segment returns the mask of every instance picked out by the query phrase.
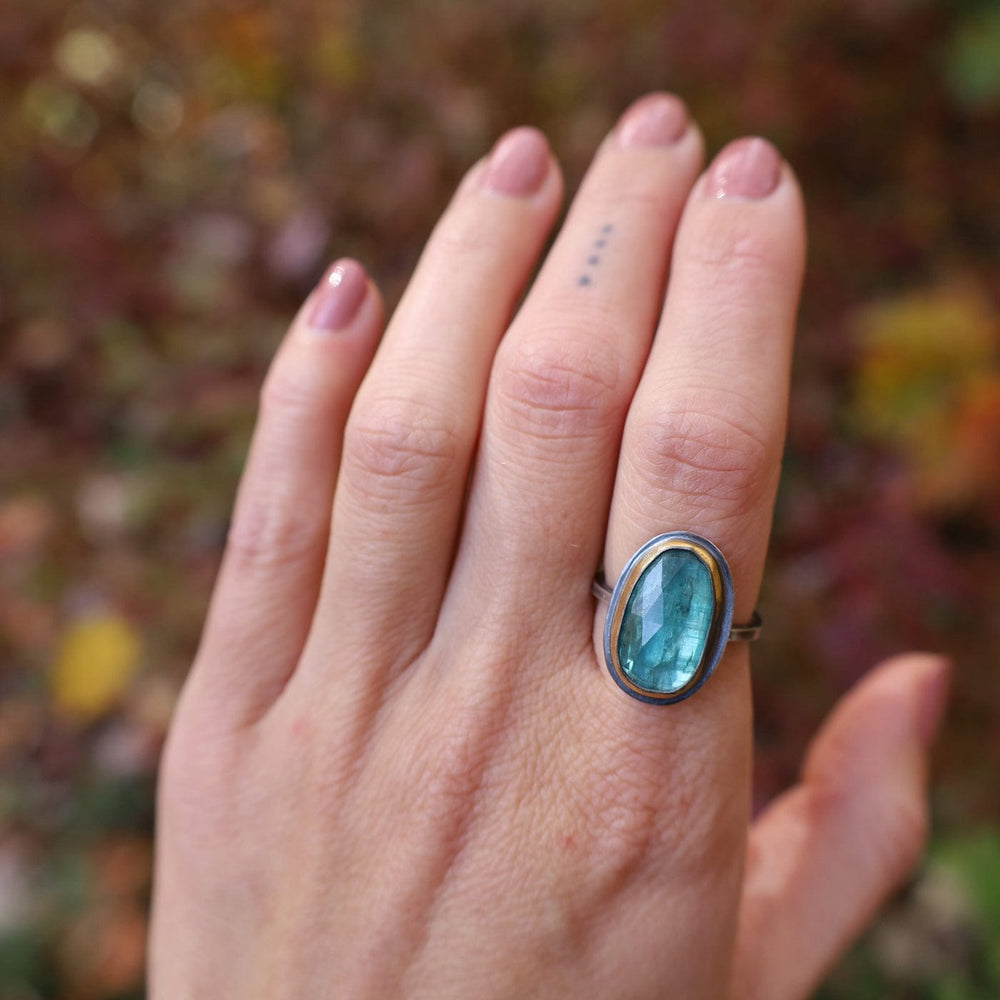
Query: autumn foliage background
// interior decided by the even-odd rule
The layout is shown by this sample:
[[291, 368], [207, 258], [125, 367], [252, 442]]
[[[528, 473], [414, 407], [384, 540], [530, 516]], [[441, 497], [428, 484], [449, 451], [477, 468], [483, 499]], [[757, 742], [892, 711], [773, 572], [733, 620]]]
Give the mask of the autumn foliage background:
[[755, 656], [760, 803], [792, 780], [805, 742], [834, 698], [884, 654], [915, 647], [951, 651], [958, 663], [954, 704], [936, 761], [934, 846], [923, 870], [825, 986], [822, 997], [963, 1000], [1000, 996], [1000, 294], [1000, 7], [989, 0], [772, 0], [762, 3], [709, 0], [491, 0], [200, 2], [4, 0], [0, 14], [0, 996], [7, 1000], [123, 1000], [141, 995], [157, 753], [198, 637], [265, 366], [293, 310], [334, 255], [357, 254], [394, 299], [456, 180], [504, 128], [527, 121], [546, 129], [574, 187], [601, 136], [631, 99], [652, 88], [684, 94], [714, 151], [736, 134], [761, 133], [775, 140], [802, 177], [810, 210], [812, 251], [801, 322], [787, 458], [762, 609], [768, 628]]

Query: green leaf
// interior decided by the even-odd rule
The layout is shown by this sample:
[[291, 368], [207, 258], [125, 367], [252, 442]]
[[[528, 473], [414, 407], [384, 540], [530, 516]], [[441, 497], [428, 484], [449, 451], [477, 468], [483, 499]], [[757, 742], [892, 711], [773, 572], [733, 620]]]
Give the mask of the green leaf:
[[1000, 99], [1000, 6], [993, 4], [960, 22], [946, 46], [946, 75], [949, 86], [957, 99], [967, 106], [980, 107]]

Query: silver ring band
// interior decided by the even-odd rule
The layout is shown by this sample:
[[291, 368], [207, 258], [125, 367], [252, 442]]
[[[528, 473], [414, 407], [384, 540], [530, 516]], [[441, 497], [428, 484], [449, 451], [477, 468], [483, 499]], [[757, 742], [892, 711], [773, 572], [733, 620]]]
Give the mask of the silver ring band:
[[614, 682], [631, 697], [649, 704], [674, 704], [691, 696], [710, 678], [730, 641], [752, 641], [759, 636], [763, 623], [755, 611], [749, 623], [733, 625], [734, 587], [730, 569], [722, 551], [708, 539], [687, 531], [674, 531], [655, 536], [638, 549], [628, 561], [613, 589], [599, 572], [592, 583], [593, 596], [609, 605], [604, 626], [604, 651], [607, 668]]

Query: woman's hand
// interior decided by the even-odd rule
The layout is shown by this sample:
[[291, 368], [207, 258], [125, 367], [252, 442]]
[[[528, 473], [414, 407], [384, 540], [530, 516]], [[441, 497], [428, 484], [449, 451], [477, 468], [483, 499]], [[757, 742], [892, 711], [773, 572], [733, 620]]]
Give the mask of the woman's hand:
[[944, 699], [945, 665], [916, 655], [881, 668], [839, 706], [810, 753], [801, 782], [750, 827], [751, 707], [747, 646], [731, 644], [711, 681], [687, 701], [666, 708], [639, 703], [618, 690], [602, 663], [603, 608], [591, 596], [591, 579], [602, 562], [612, 581], [640, 544], [667, 530], [695, 531], [719, 544], [733, 568], [736, 622], [751, 618], [762, 573], [783, 442], [791, 348], [804, 251], [801, 198], [791, 171], [764, 140], [739, 140], [702, 171], [703, 141], [677, 98], [656, 94], [634, 105], [600, 148], [567, 219], [518, 309], [561, 205], [561, 177], [541, 134], [525, 128], [509, 134], [470, 172], [439, 223], [383, 339], [380, 297], [357, 263], [342, 262], [306, 301], [272, 367], [204, 639], [176, 717], [163, 764], [151, 976], [155, 1000], [402, 997], [787, 998], [802, 998], [917, 858], [923, 841], [925, 753]]

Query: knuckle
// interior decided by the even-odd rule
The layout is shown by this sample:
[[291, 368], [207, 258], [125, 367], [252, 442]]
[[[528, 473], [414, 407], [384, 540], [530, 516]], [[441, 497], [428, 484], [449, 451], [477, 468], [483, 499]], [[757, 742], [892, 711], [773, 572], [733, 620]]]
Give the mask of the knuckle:
[[[868, 820], [854, 845], [859, 873], [874, 887], [881, 887], [884, 891], [904, 881], [912, 872], [921, 857], [929, 835], [929, 820], [926, 802], [897, 788], [893, 793], [880, 795], [875, 811], [868, 813]], [[842, 815], [852, 813], [857, 794], [856, 789], [837, 776], [814, 786], [808, 800], [808, 825], [818, 830], [837, 825]]]
[[290, 365], [282, 364], [280, 357], [267, 374], [260, 391], [259, 401], [260, 409], [264, 419], [278, 418], [295, 421], [313, 411], [316, 404], [316, 394], [310, 381], [301, 377], [301, 372], [292, 371]]
[[302, 563], [325, 551], [328, 529], [327, 520], [293, 496], [273, 495], [265, 499], [253, 499], [238, 509], [228, 532], [226, 543], [227, 557], [245, 570], [271, 570]]
[[734, 411], [733, 400], [727, 397], [717, 409], [709, 408], [704, 393], [696, 406], [676, 405], [648, 420], [640, 427], [635, 440], [631, 460], [643, 482], [675, 495], [709, 498], [736, 511], [744, 511], [759, 499], [767, 488], [776, 450], [756, 419]]
[[648, 854], [654, 837], [663, 833], [660, 814], [648, 789], [641, 781], [633, 779], [628, 771], [623, 771], [624, 778], [605, 767], [595, 773], [581, 804], [581, 813], [588, 817], [600, 817], [600, 822], [593, 827], [593, 834], [598, 841], [597, 854], [606, 858], [631, 861]]
[[653, 185], [648, 186], [625, 185], [620, 192], [616, 190], [607, 193], [607, 211], [623, 214], [630, 218], [661, 218], [669, 211], [672, 200], [672, 193], [669, 188], [663, 185], [658, 177], [647, 178]]
[[649, 749], [623, 746], [600, 760], [590, 761], [587, 781], [562, 794], [570, 805], [561, 812], [574, 818], [578, 827], [586, 830], [589, 878], [621, 885], [644, 877], [649, 865], [667, 856], [678, 877], [703, 879], [726, 867], [731, 859], [738, 856], [746, 830], [746, 817], [737, 797], [718, 795], [718, 768], [709, 762], [690, 767], [670, 782], [669, 801], [663, 794], [662, 758]]
[[464, 447], [461, 433], [454, 423], [413, 400], [386, 398], [365, 404], [349, 421], [345, 434], [342, 474], [363, 494], [372, 498], [397, 497], [401, 494], [434, 494], [450, 485], [461, 464]]
[[431, 245], [433, 255], [438, 255], [451, 261], [456, 259], [466, 261], [470, 257], [479, 257], [493, 253], [501, 241], [494, 227], [483, 225], [481, 216], [474, 217], [460, 211], [455, 212], [445, 219], [439, 229], [435, 234]]
[[925, 803], [921, 800], [900, 795], [883, 801], [883, 807], [886, 811], [883, 821], [884, 826], [883, 835], [877, 842], [878, 856], [875, 863], [896, 883], [903, 881], [912, 871], [921, 857], [929, 834], [929, 820]]
[[745, 223], [735, 229], [727, 218], [725, 226], [720, 219], [716, 225], [707, 226], [685, 245], [682, 259], [709, 275], [709, 283], [738, 286], [747, 282], [756, 282], [782, 272], [787, 265], [788, 253], [781, 245], [773, 232]]
[[744, 819], [732, 800], [718, 794], [718, 775], [716, 765], [704, 754], [692, 753], [682, 770], [671, 780], [670, 811], [663, 810], [662, 784], [649, 780], [654, 764], [651, 752], [632, 749], [627, 751], [633, 777], [631, 781], [620, 781], [625, 768], [619, 768], [603, 782], [605, 815], [615, 819], [608, 829], [622, 845], [651, 854], [668, 851], [679, 867], [706, 870], [719, 858], [731, 856], [732, 848], [745, 832]]
[[519, 346], [501, 359], [496, 378], [496, 397], [502, 421], [513, 430], [542, 438], [567, 439], [586, 436], [604, 428], [617, 418], [624, 405], [622, 394], [623, 374], [620, 361], [610, 352], [569, 343], [564, 330], [554, 337], [540, 337], [530, 344]]
[[734, 229], [731, 224], [719, 224], [709, 227], [685, 248], [685, 255], [697, 265], [707, 270], [726, 273], [727, 281], [738, 275], [755, 275], [775, 269], [780, 264], [773, 235], [762, 229], [747, 225]]

